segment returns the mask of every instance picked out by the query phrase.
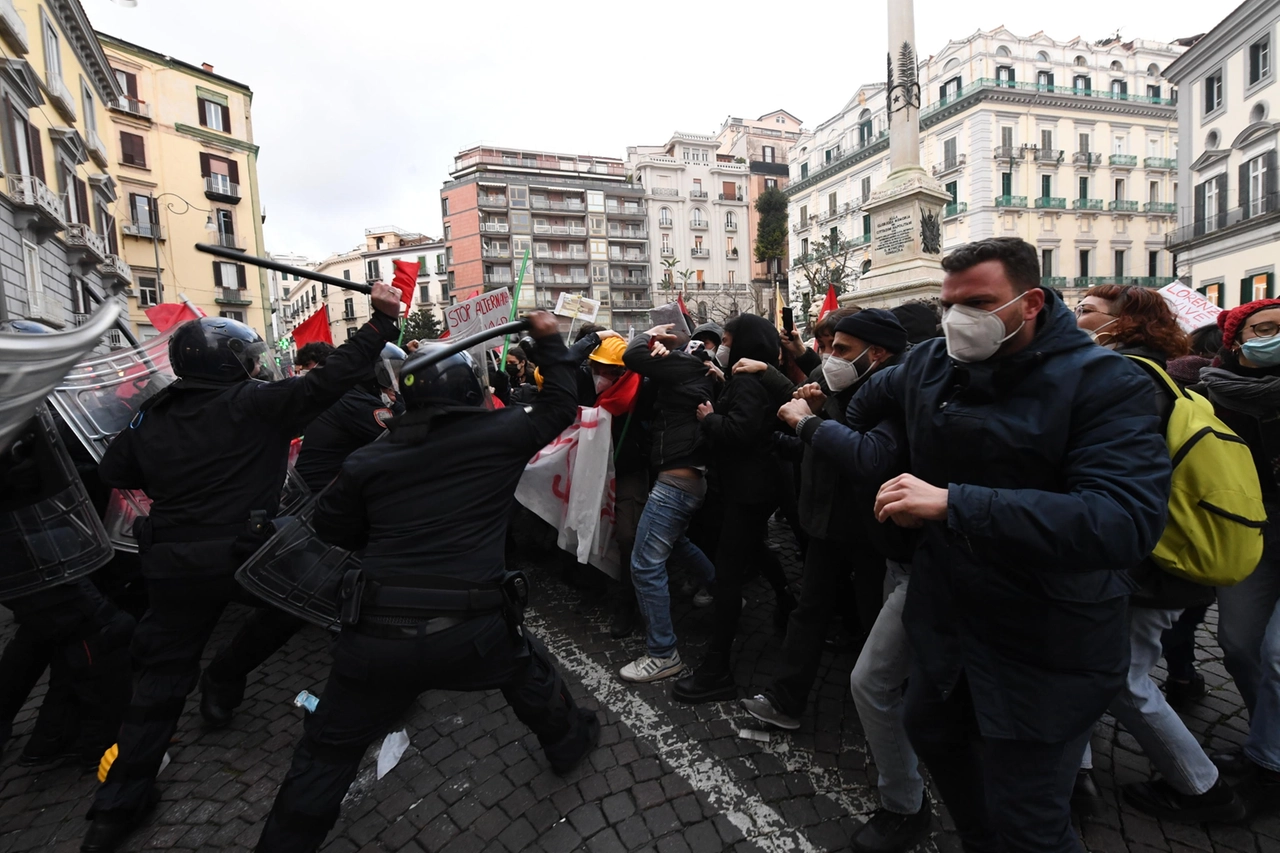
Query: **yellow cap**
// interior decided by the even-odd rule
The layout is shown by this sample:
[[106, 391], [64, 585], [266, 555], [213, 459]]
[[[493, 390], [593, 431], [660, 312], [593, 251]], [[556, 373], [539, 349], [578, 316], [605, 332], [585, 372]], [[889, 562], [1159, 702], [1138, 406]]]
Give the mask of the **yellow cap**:
[[620, 367], [624, 366], [623, 355], [627, 347], [626, 341], [619, 337], [609, 337], [602, 341], [589, 357], [591, 361]]

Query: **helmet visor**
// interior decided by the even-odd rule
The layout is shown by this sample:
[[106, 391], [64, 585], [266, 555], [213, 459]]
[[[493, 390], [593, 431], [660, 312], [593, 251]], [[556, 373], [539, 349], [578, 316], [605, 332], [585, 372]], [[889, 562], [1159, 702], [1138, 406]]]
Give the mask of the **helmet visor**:
[[249, 378], [271, 382], [284, 378], [283, 371], [275, 354], [265, 341], [258, 341], [246, 345], [241, 354], [241, 363], [244, 365]]

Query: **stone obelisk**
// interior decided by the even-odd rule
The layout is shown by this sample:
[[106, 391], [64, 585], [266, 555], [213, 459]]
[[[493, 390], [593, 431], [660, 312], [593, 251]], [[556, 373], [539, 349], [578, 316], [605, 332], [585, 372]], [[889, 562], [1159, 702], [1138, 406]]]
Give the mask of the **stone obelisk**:
[[857, 289], [846, 293], [840, 301], [867, 307], [892, 307], [910, 299], [938, 295], [942, 280], [941, 255], [943, 207], [952, 200], [946, 190], [921, 167], [919, 116], [922, 90], [918, 78], [919, 61], [915, 46], [913, 0], [888, 0], [888, 23], [889, 45], [886, 88], [891, 173], [883, 184], [875, 188], [862, 210], [871, 216], [871, 269], [859, 279]]

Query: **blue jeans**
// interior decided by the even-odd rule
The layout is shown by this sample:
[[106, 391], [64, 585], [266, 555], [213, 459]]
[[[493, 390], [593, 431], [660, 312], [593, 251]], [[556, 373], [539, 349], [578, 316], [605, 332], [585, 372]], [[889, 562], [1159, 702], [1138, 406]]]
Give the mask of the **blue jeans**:
[[[1280, 772], [1280, 522], [1272, 521], [1266, 531], [1266, 545], [1262, 561], [1250, 576], [1236, 586], [1219, 588], [1219, 641], [1224, 653], [1224, 664], [1236, 683], [1250, 713], [1250, 733], [1244, 748], [1246, 756], [1254, 762], [1272, 771]], [[1274, 520], [1280, 509], [1269, 505], [1268, 510]]]
[[[1190, 795], [1203, 794], [1213, 787], [1218, 778], [1218, 771], [1194, 736], [1171, 707], [1150, 674], [1162, 655], [1161, 639], [1164, 632], [1176, 622], [1182, 611], [1132, 607], [1130, 611], [1130, 635], [1131, 659], [1125, 686], [1108, 709], [1139, 743], [1153, 767], [1180, 793]], [[1087, 749], [1082, 766], [1091, 767], [1091, 750]]]
[[667, 561], [672, 557], [687, 562], [700, 582], [710, 582], [714, 577], [714, 566], [702, 551], [685, 537], [685, 532], [691, 519], [702, 503], [702, 498], [660, 481], [654, 484], [640, 519], [631, 560], [632, 578], [640, 611], [646, 626], [646, 645], [650, 656], [665, 658], [672, 656], [676, 649], [676, 639], [671, 616]]
[[851, 692], [879, 775], [878, 782], [881, 804], [886, 810], [899, 814], [915, 814], [921, 810], [923, 794], [923, 782], [919, 770], [919, 760], [908, 738], [904, 724], [903, 685], [908, 676], [912, 656], [902, 619], [909, 578], [909, 566], [887, 560], [887, 572], [884, 584], [888, 594], [861, 651], [850, 678]]

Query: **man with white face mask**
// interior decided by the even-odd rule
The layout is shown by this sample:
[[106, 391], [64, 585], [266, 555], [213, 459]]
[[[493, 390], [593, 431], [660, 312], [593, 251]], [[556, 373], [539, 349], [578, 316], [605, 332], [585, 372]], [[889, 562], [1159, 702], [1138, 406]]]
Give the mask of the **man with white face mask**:
[[902, 617], [914, 657], [905, 703], [906, 731], [945, 800], [966, 850], [1028, 850], [1077, 853], [1083, 849], [1070, 824], [1070, 796], [1091, 727], [1119, 691], [1127, 674], [1129, 570], [1149, 554], [1163, 531], [1170, 483], [1170, 463], [1146, 375], [1128, 359], [1094, 344], [1059, 298], [1041, 287], [1036, 247], [1012, 237], [963, 245], [943, 260], [944, 340], [914, 347], [898, 368], [869, 379], [855, 402], [874, 417], [905, 419], [910, 471], [882, 485], [874, 506], [877, 518], [921, 529]]

